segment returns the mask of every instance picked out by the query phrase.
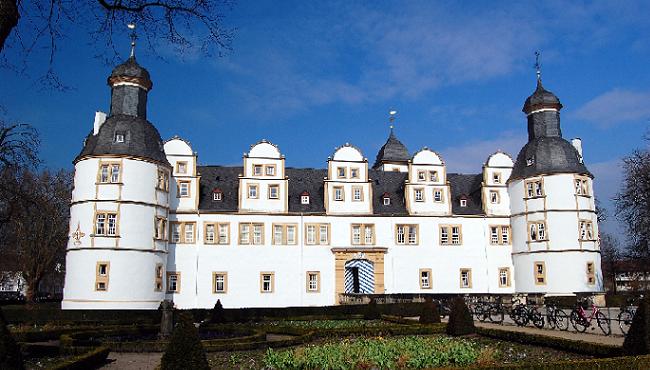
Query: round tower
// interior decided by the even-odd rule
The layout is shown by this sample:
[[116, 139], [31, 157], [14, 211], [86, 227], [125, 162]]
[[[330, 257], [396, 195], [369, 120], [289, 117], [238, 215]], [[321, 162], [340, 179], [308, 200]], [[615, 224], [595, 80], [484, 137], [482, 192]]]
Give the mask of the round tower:
[[99, 111], [96, 115], [93, 129], [86, 137], [82, 151], [74, 160], [75, 170], [70, 216], [71, 235], [67, 250], [63, 309], [155, 309], [165, 297], [165, 276], [167, 256], [167, 222], [169, 210], [169, 182], [171, 167], [166, 158], [159, 132], [146, 118], [147, 95], [153, 86], [149, 73], [137, 63], [133, 53], [128, 60], [114, 69], [107, 80], [112, 91], [109, 117]]
[[515, 275], [515, 284], [517, 292], [560, 294], [602, 291], [601, 260], [598, 239], [598, 229], [592, 183], [593, 176], [584, 165], [580, 145], [574, 146], [562, 137], [560, 125], [560, 112], [562, 105], [558, 97], [544, 88], [539, 77], [536, 90], [525, 102], [523, 109], [528, 121], [528, 142], [520, 151], [508, 182], [513, 236], [513, 249], [512, 253]]

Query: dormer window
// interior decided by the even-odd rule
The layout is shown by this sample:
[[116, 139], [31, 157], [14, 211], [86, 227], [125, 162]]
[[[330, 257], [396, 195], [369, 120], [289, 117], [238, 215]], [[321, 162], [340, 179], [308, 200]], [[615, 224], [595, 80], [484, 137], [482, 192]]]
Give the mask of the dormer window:
[[187, 162], [180, 162], [180, 161], [176, 163], [176, 172], [179, 174], [186, 174], [187, 172]]
[[337, 177], [340, 178], [346, 178], [346, 168], [344, 167], [338, 167], [337, 170]]
[[467, 198], [463, 197], [459, 200], [460, 207], [467, 207]]
[[275, 165], [266, 165], [265, 167], [265, 171], [267, 176], [275, 176], [276, 170], [276, 169]]
[[121, 131], [117, 131], [115, 134], [115, 140], [114, 138], [115, 143], [124, 143], [125, 141], [125, 132]]
[[214, 189], [213, 192], [213, 201], [222, 201], [223, 197], [223, 194], [221, 190], [219, 189]]
[[429, 180], [433, 182], [437, 182], [438, 180], [438, 172], [436, 171], [429, 171]]
[[527, 158], [526, 163], [527, 166], [531, 166], [535, 163], [535, 159], [534, 156], [532, 157]]
[[391, 204], [390, 195], [388, 193], [384, 193], [382, 196], [383, 205], [387, 206]]
[[357, 168], [351, 168], [350, 171], [350, 178], [353, 179], [358, 179], [359, 177], [359, 169]]
[[310, 202], [310, 198], [309, 193], [305, 192], [304, 191], [301, 195], [301, 204], [306, 205], [308, 205]]
[[253, 168], [253, 175], [256, 176], [262, 176], [263, 174], [263, 166], [261, 165], [254, 165]]
[[426, 179], [426, 172], [424, 171], [418, 171], [418, 180], [421, 181], [425, 181]]

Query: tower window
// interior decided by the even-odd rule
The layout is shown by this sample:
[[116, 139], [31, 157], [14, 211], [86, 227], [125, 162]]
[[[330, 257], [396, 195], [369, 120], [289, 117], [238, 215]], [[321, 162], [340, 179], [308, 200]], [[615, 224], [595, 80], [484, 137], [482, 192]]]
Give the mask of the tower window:
[[390, 205], [391, 201], [390, 202], [390, 197], [385, 196], [384, 198], [383, 196], [383, 205], [387, 206]]
[[493, 173], [493, 183], [498, 184], [502, 183], [501, 182], [501, 174], [497, 172]]
[[499, 195], [498, 191], [492, 190], [490, 192], [490, 202], [493, 204], [497, 204], [500, 202]]
[[438, 180], [438, 172], [436, 171], [429, 171], [429, 180], [433, 182], [437, 182]]
[[125, 132], [121, 131], [117, 131], [115, 134], [115, 138], [114, 139], [115, 143], [124, 143], [125, 141]]
[[213, 193], [213, 201], [222, 201], [223, 198], [223, 194], [221, 190], [215, 190]]
[[334, 187], [334, 200], [337, 201], [343, 201], [344, 199], [344, 191], [343, 187]]
[[594, 262], [587, 262], [586, 267], [587, 281], [589, 285], [594, 285], [595, 283], [595, 275]]
[[279, 185], [269, 185], [269, 193], [268, 195], [269, 199], [279, 199]]
[[120, 169], [121, 167], [119, 163], [103, 163], [100, 165], [99, 176], [99, 183], [120, 183]]
[[434, 202], [442, 202], [442, 190], [440, 189], [435, 189], [433, 190], [434, 198]]
[[460, 206], [463, 207], [467, 207], [467, 200], [465, 199], [460, 199]]
[[543, 262], [536, 262], [534, 263], [535, 283], [537, 285], [545, 285], [546, 283], [545, 277], [546, 279], [545, 263]]
[[499, 268], [499, 287], [509, 287], [510, 285], [510, 269], [506, 267], [507, 268]]
[[424, 190], [421, 188], [416, 188], [418, 189], [414, 189], [414, 197], [416, 202], [423, 202], [424, 200]]
[[525, 182], [526, 194], [528, 198], [539, 197], [544, 196], [543, 185], [541, 180], [540, 179], [536, 179], [534, 180], [530, 180]]
[[105, 261], [101, 261], [97, 262], [96, 269], [96, 276], [95, 291], [108, 291], [109, 274], [110, 262]]
[[310, 202], [310, 198], [308, 194], [305, 194], [301, 195], [301, 204], [306, 205], [308, 205]]
[[529, 222], [529, 241], [542, 241], [547, 240], [546, 230], [546, 226], [545, 222]]

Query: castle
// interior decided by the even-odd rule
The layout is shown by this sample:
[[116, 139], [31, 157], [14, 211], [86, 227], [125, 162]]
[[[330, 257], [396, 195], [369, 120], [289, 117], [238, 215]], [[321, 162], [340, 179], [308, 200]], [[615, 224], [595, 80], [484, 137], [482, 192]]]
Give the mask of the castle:
[[251, 146], [240, 167], [200, 166], [190, 144], [177, 136], [163, 143], [157, 129], [147, 119], [147, 96], [153, 85], [148, 71], [139, 65], [134, 56], [115, 68], [107, 80], [112, 90], [110, 114], [98, 113], [75, 164], [63, 309], [155, 309], [166, 298], [180, 308], [211, 308], [219, 298], [225, 307], [265, 307], [338, 305], [340, 294], [443, 293], [527, 293], [565, 294], [602, 291], [601, 260], [591, 174], [583, 163], [580, 140], [566, 141], [560, 133], [560, 100], [542, 86], [541, 80], [522, 108], [528, 121], [528, 141], [515, 160], [500, 151], [488, 157], [480, 174], [448, 174], [442, 156], [426, 147], [411, 155], [392, 131], [372, 166], [357, 147], [344, 143], [327, 159], [327, 169], [288, 168], [280, 149], [265, 139]]

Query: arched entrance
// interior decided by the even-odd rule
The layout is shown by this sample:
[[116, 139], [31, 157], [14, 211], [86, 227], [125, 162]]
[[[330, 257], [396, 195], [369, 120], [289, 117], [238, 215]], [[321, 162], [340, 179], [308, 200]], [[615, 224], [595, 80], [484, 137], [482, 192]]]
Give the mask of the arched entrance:
[[345, 293], [368, 294], [374, 294], [374, 266], [372, 262], [367, 259], [353, 259], [345, 262], [344, 283]]

